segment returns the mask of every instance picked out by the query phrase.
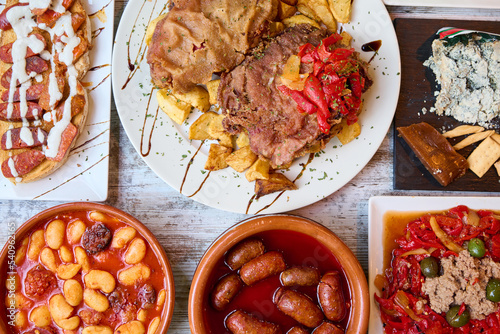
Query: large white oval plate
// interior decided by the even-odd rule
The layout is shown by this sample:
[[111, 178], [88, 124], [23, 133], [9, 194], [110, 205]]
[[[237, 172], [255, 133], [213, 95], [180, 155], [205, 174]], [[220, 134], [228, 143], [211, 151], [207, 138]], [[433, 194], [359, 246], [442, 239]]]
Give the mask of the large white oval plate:
[[[243, 173], [238, 173], [229, 168], [208, 174], [203, 168], [207, 157], [209, 143], [205, 142], [196, 156], [192, 159], [202, 141], [189, 141], [187, 134], [189, 126], [199, 115], [198, 111], [193, 112], [181, 127], [172, 121], [158, 107], [146, 57], [145, 31], [150, 21], [167, 10], [165, 3], [154, 0], [130, 0], [123, 14], [117, 31], [112, 64], [113, 68], [112, 82], [115, 101], [122, 124], [134, 147], [154, 173], [175, 189], [192, 198], [201, 203], [224, 210], [241, 213], [273, 213], [293, 210], [313, 203], [331, 194], [349, 182], [369, 161], [376, 152], [388, 130], [395, 112], [400, 88], [400, 60], [399, 49], [393, 25], [383, 3], [379, 0], [355, 0], [350, 24], [343, 24], [343, 28], [353, 36], [353, 45], [358, 51], [363, 44], [376, 40], [382, 40], [382, 46], [370, 64], [370, 74], [375, 84], [364, 94], [364, 109], [360, 118], [362, 129], [361, 136], [343, 147], [336, 138], [329, 143], [326, 148], [313, 159], [296, 182], [298, 190], [267, 195], [248, 205], [254, 193], [254, 184], [247, 181]], [[291, 180], [295, 179], [308, 159], [307, 156], [296, 161], [284, 174]], [[367, 61], [372, 57], [373, 52], [362, 52], [361, 57]], [[185, 178], [187, 166], [190, 170]]]

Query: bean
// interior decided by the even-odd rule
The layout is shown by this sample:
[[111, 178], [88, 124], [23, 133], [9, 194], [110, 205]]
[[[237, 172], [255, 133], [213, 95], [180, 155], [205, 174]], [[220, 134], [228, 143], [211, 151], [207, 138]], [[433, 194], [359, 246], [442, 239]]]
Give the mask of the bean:
[[59, 256], [63, 262], [69, 263], [74, 261], [73, 253], [72, 252], [68, 247], [63, 245], [59, 249]]
[[164, 303], [166, 298], [166, 292], [163, 288], [158, 294], [157, 301], [157, 306], [159, 307], [163, 306]]
[[79, 264], [75, 264], [71, 263], [69, 264], [62, 264], [57, 267], [56, 273], [59, 278], [65, 280], [73, 278], [80, 270], [82, 266]]
[[240, 272], [240, 276], [243, 282], [248, 285], [252, 285], [257, 282], [264, 279], [279, 273], [286, 269], [286, 265], [283, 256], [280, 252], [275, 251], [271, 251], [259, 256], [248, 262], [241, 267]]
[[66, 234], [67, 232], [67, 238], [69, 243], [73, 245], [79, 242], [84, 232], [85, 232], [86, 226], [84, 222], [78, 219], [78, 220], [73, 221], [68, 224]]
[[31, 236], [27, 254], [28, 254], [28, 258], [33, 261], [37, 261], [39, 255], [42, 249], [45, 245], [44, 232], [43, 230], [36, 230]]
[[98, 291], [86, 288], [84, 291], [83, 298], [86, 305], [95, 310], [99, 312], [103, 312], [107, 310], [109, 307], [109, 302], [107, 298], [102, 294]]
[[154, 334], [158, 328], [159, 327], [160, 319], [159, 317], [155, 317], [150, 323], [148, 329], [147, 334]]
[[73, 317], [66, 319], [54, 319], [55, 323], [61, 328], [66, 331], [66, 330], [70, 330], [68, 331], [74, 330], [79, 326], [80, 322], [80, 318], [77, 316], [73, 316]]
[[265, 253], [265, 247], [262, 241], [257, 239], [246, 239], [236, 245], [227, 253], [226, 258], [226, 263], [232, 270], [236, 270], [243, 266], [244, 264], [257, 257]]
[[132, 227], [128, 226], [128, 227], [121, 228], [115, 232], [112, 240], [111, 247], [116, 248], [123, 248], [128, 242], [134, 238], [136, 234], [136, 230]]
[[63, 287], [63, 291], [65, 298], [69, 305], [73, 306], [77, 306], [82, 302], [83, 298], [83, 289], [81, 285], [78, 281], [71, 279], [65, 281]]
[[32, 323], [33, 322], [36, 327], [45, 327], [49, 325], [51, 321], [51, 317], [49, 309], [46, 305], [42, 305], [33, 309], [30, 314], [29, 319]]
[[85, 327], [82, 331], [82, 334], [113, 334], [113, 330], [109, 327], [107, 326], [87, 326], [89, 327]]
[[61, 294], [57, 294], [52, 296], [49, 300], [49, 310], [51, 315], [53, 319], [67, 319], [72, 314], [73, 310], [74, 310], [72, 306], [67, 303], [63, 295]]
[[25, 311], [21, 310], [22, 311], [17, 312], [15, 316], [15, 327], [21, 328], [26, 327], [28, 323], [28, 319], [27, 315]]
[[140, 263], [121, 271], [118, 275], [118, 281], [123, 284], [129, 286], [136, 284], [137, 282], [146, 280], [150, 278], [151, 271], [149, 267], [141, 263]]
[[127, 264], [136, 264], [142, 261], [146, 254], [146, 245], [143, 239], [139, 238], [135, 238], [130, 244], [125, 254], [124, 259]]
[[145, 322], [147, 318], [147, 310], [144, 309], [140, 309], [137, 315], [137, 320], [142, 321], [140, 322]]
[[93, 211], [89, 214], [89, 218], [94, 221], [99, 222], [105, 223], [106, 222], [118, 222], [118, 219], [114, 217], [111, 217], [102, 213], [102, 212], [97, 211]]
[[15, 294], [8, 294], [6, 298], [5, 303], [7, 307], [14, 305], [15, 309], [27, 308], [31, 308], [32, 307], [34, 303], [33, 301], [29, 299], [20, 292], [16, 292]]
[[46, 242], [49, 247], [57, 251], [61, 246], [64, 240], [64, 237], [66, 226], [64, 222], [58, 219], [49, 223], [46, 228], [45, 235]]
[[144, 325], [139, 321], [135, 320], [124, 324], [120, 326], [116, 329], [115, 333], [126, 334], [145, 334], [145, 330]]
[[9, 275], [6, 280], [6, 288], [9, 292], [14, 291], [14, 292], [18, 291], [21, 287], [21, 284], [20, 279], [18, 274], [12, 274], [14, 275]]
[[27, 237], [25, 237], [22, 241], [15, 255], [15, 264], [18, 266], [20, 266], [22, 262], [23, 262], [26, 256], [28, 246], [29, 238]]
[[49, 270], [53, 272], [56, 272], [57, 268], [56, 258], [54, 254], [52, 249], [48, 247], [46, 247], [41, 251], [40, 256], [40, 262]]
[[85, 284], [88, 288], [101, 290], [106, 293], [111, 293], [115, 289], [116, 283], [115, 279], [109, 272], [100, 270], [91, 270], [86, 274], [84, 278]]
[[81, 246], [77, 246], [75, 249], [75, 255], [77, 263], [80, 264], [84, 273], [88, 272], [90, 269], [90, 265], [88, 257], [85, 251]]

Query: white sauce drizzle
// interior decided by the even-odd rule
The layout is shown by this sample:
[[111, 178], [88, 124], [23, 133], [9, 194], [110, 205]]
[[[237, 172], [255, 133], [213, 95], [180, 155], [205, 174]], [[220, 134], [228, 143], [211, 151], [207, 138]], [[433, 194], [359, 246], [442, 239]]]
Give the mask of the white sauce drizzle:
[[30, 0], [29, 3], [30, 10], [37, 9], [43, 9], [48, 8], [51, 3], [51, 0]]
[[12, 147], [12, 134], [10, 129], [8, 130], [7, 130], [5, 134], [6, 138], [6, 140], [5, 145], [7, 149], [11, 149]]

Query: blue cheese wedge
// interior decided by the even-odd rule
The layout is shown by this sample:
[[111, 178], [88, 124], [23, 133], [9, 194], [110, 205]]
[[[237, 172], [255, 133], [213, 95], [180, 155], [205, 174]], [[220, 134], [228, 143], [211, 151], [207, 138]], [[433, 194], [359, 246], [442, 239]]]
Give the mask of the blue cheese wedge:
[[459, 43], [448, 46], [446, 41], [435, 39], [432, 45], [432, 56], [423, 64], [433, 70], [442, 89], [437, 94], [435, 106], [430, 109], [438, 115], [452, 116], [459, 121], [471, 124], [477, 124], [488, 128], [492, 127], [491, 121], [500, 115], [500, 41], [479, 42], [471, 38], [467, 44]]

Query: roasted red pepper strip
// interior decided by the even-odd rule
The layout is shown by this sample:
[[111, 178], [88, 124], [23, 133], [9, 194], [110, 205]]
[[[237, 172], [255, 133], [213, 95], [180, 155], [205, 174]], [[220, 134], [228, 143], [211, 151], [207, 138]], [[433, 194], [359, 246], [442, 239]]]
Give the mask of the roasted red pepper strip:
[[318, 122], [320, 129], [323, 133], [329, 133], [330, 125], [327, 121], [331, 114], [330, 113], [325, 95], [320, 81], [314, 76], [310, 75], [306, 81], [304, 87], [304, 92], [306, 97], [313, 103], [318, 107], [318, 111], [317, 116]]
[[354, 48], [348, 49], [339, 48], [332, 51], [327, 61], [328, 62], [343, 60], [347, 59], [354, 51]]
[[283, 85], [277, 87], [282, 93], [291, 97], [297, 104], [301, 112], [307, 112], [308, 114], [312, 114], [316, 112], [319, 109], [300, 92], [295, 90], [292, 90], [287, 87]]
[[322, 40], [320, 44], [316, 49], [318, 57], [319, 60], [326, 63], [329, 59], [332, 54], [332, 46], [340, 40], [343, 38], [338, 34], [334, 34]]
[[300, 47], [298, 55], [303, 63], [312, 63], [315, 59], [314, 53], [315, 49], [315, 48], [311, 43], [307, 43]]

